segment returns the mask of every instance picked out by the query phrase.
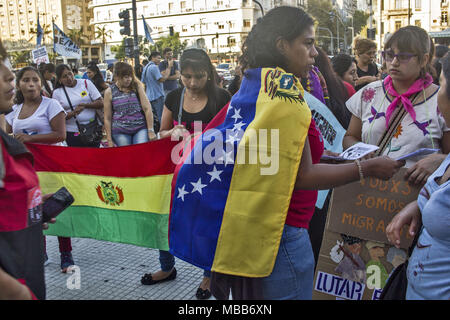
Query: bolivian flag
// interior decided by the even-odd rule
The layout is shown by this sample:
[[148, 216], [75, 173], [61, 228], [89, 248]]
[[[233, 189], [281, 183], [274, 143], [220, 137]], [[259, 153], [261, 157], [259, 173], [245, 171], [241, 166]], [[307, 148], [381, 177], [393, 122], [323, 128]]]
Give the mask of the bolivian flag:
[[117, 148], [82, 148], [27, 144], [27, 147], [33, 154], [41, 188], [43, 193], [53, 193], [64, 185], [75, 198], [75, 202], [57, 217], [57, 222], [49, 228], [45, 234], [72, 237], [80, 237], [124, 243], [153, 248], [168, 250], [168, 221], [170, 206], [171, 184], [175, 165], [171, 160], [171, 150], [176, 144], [168, 139]]
[[285, 221], [311, 119], [311, 113], [303, 98], [303, 90], [298, 79], [280, 69], [262, 68], [247, 71], [238, 93], [234, 95], [229, 105], [220, 112], [202, 135], [198, 137], [192, 151], [186, 152], [175, 171], [172, 207], [169, 225], [169, 239], [170, 251], [176, 256], [201, 268], [221, 273], [249, 277], [264, 277], [270, 275], [274, 266]]

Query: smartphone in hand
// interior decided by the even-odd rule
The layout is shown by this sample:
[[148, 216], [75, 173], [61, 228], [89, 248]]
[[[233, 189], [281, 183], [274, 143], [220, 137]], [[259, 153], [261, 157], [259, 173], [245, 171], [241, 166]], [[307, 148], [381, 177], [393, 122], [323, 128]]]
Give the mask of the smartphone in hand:
[[74, 202], [74, 198], [66, 188], [62, 187], [48, 199], [44, 202], [42, 212], [43, 210], [43, 224], [49, 221], [57, 216]]

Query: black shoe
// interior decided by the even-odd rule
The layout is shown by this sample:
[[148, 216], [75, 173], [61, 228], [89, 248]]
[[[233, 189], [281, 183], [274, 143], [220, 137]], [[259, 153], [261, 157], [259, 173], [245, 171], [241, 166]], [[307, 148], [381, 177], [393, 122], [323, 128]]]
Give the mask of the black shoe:
[[167, 277], [163, 279], [159, 280], [153, 280], [152, 277], [151, 273], [147, 274], [144, 275], [141, 279], [141, 284], [146, 285], [151, 285], [168, 281], [173, 280], [176, 278], [177, 274], [177, 272], [175, 268], [174, 268], [170, 275]]
[[196, 295], [197, 299], [201, 300], [205, 300], [210, 298], [211, 297], [211, 293], [209, 289], [204, 290], [200, 288], [197, 289]]

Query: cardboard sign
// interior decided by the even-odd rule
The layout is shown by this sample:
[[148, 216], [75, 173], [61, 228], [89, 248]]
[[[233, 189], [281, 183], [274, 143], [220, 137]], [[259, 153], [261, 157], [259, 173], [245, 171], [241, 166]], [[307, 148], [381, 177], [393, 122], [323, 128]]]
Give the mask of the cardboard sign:
[[35, 62], [37, 66], [38, 65], [42, 63], [48, 63], [50, 62], [47, 51], [45, 46], [32, 50], [32, 57], [34, 64]]
[[[394, 177], [387, 181], [374, 178], [367, 178], [360, 182], [356, 182], [351, 184], [334, 189], [327, 220], [326, 229], [339, 233], [345, 234], [367, 240], [371, 240], [385, 243], [389, 243], [386, 236], [385, 231], [393, 216], [409, 203], [417, 199], [420, 189], [410, 185], [404, 179], [406, 169], [402, 168]], [[401, 248], [408, 248], [413, 240], [407, 231], [407, 225], [402, 229], [401, 238]]]
[[407, 254], [406, 250], [397, 248], [382, 243], [347, 237], [329, 230], [325, 230], [314, 281], [313, 294], [313, 300], [378, 300], [389, 276], [395, 268], [406, 260]]

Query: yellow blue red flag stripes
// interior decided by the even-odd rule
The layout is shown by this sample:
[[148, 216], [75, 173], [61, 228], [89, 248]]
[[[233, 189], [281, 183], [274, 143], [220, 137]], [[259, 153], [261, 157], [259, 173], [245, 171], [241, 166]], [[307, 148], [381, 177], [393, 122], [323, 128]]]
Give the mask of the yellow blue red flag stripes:
[[[223, 118], [215, 127], [205, 131], [197, 140], [191, 152], [184, 155], [183, 161], [177, 166], [174, 178], [175, 182], [169, 226], [169, 250], [176, 256], [201, 268], [227, 274], [250, 277], [264, 277], [270, 274], [274, 265], [304, 145], [311, 119], [311, 113], [303, 98], [303, 90], [297, 78], [280, 69], [260, 68], [247, 71], [239, 91], [232, 99], [226, 110], [226, 117], [223, 110], [218, 116]], [[213, 123], [219, 122], [214, 118]]]
[[44, 194], [54, 192], [64, 185], [73, 195], [76, 201], [58, 217], [56, 224], [50, 226], [46, 234], [73, 237], [83, 237], [168, 250], [168, 221], [170, 206], [171, 183], [175, 166], [171, 159], [171, 150], [176, 144], [169, 139], [118, 148], [82, 148], [27, 144], [28, 149], [32, 152], [41, 187]]

